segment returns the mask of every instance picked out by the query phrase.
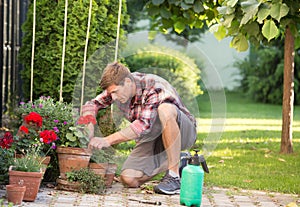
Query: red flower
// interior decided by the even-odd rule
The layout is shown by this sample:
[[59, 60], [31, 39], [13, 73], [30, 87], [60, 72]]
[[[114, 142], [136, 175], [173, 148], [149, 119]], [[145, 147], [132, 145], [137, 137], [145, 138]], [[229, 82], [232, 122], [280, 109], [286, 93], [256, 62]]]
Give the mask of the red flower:
[[90, 124], [88, 123], [96, 124], [96, 120], [94, 116], [90, 115], [85, 115], [87, 116], [83, 116], [79, 117], [78, 122], [78, 124]]
[[13, 143], [13, 136], [10, 132], [6, 132], [3, 137], [0, 138], [0, 144], [1, 148], [5, 149], [9, 149], [10, 148], [12, 143]]
[[19, 132], [22, 132], [26, 134], [30, 133], [29, 132], [29, 129], [25, 126], [21, 125], [23, 126], [20, 126], [19, 130], [21, 131]]
[[35, 112], [31, 112], [25, 117], [25, 121], [27, 124], [31, 124], [33, 123], [37, 125], [39, 127], [43, 126], [42, 125], [42, 122], [43, 120], [40, 114], [39, 114]]
[[57, 140], [58, 138], [58, 137], [55, 132], [56, 131], [50, 130], [45, 130], [41, 132], [40, 133], [40, 137], [42, 142], [48, 144], [49, 144]]

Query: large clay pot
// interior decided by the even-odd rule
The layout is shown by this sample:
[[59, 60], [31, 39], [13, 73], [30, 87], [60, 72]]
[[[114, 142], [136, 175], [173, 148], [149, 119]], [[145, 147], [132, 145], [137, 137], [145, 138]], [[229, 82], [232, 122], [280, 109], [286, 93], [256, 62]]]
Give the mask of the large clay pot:
[[26, 188], [25, 194], [23, 200], [26, 201], [33, 201], [36, 199], [39, 189], [43, 175], [43, 173], [41, 172], [27, 172], [19, 171], [9, 170], [9, 184], [17, 184], [23, 181], [24, 185]]
[[58, 155], [58, 159], [60, 174], [60, 178], [62, 179], [66, 179], [66, 174], [67, 172], [71, 172], [73, 170], [79, 170], [82, 168], [87, 168], [89, 163], [90, 158], [92, 154], [92, 152], [90, 149], [82, 148], [62, 147], [57, 147], [56, 151]]
[[22, 186], [17, 184], [9, 184], [11, 185], [6, 185], [6, 190], [7, 198], [8, 202], [11, 202], [15, 205], [19, 205], [21, 204], [25, 194], [26, 188], [26, 186]]

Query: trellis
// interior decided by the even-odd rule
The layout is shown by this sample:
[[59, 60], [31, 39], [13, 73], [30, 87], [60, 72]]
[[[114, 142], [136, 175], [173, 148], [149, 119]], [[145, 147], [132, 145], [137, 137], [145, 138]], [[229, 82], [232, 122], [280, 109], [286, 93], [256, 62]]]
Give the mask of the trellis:
[[[84, 53], [84, 58], [82, 76], [81, 97], [81, 104], [80, 102], [81, 108], [83, 104], [84, 94], [85, 74], [86, 66], [86, 61], [88, 45], [89, 37], [90, 24], [91, 20], [92, 8], [92, 4], [93, 0], [90, 0], [87, 27], [85, 46]], [[63, 41], [62, 60], [61, 67], [60, 88], [60, 94], [59, 101], [63, 101], [62, 93], [63, 91], [63, 87], [64, 67], [65, 51], [67, 31], [67, 18], [68, 12], [67, 14], [68, 6], [68, 0], [65, 0], [65, 4], [64, 25], [64, 36]], [[34, 71], [34, 60], [35, 42], [35, 38], [36, 16], [36, 0], [34, 0], [33, 3], [33, 27], [32, 48], [31, 66], [30, 85], [30, 101], [33, 101], [33, 83], [34, 75], [33, 77]], [[119, 0], [118, 18], [117, 29], [117, 33], [115, 47], [115, 56], [114, 60], [117, 61], [118, 53], [119, 38], [120, 30], [121, 15], [122, 7], [122, 0]]]

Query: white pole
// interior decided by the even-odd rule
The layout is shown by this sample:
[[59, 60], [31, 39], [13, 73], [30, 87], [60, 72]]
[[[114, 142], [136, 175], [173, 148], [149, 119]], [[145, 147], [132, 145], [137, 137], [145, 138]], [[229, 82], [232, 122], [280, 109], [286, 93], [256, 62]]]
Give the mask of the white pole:
[[62, 94], [63, 84], [64, 67], [65, 52], [66, 40], [67, 24], [67, 14], [68, 4], [68, 0], [65, 0], [65, 8], [64, 25], [64, 33], [63, 46], [62, 57], [61, 70], [60, 87], [60, 96], [59, 101], [62, 102], [63, 100]]
[[115, 59], [113, 60], [117, 61], [118, 52], [119, 36], [120, 29], [121, 15], [122, 4], [122, 0], [119, 0], [119, 4], [118, 17], [117, 33], [116, 41], [115, 52]]
[[34, 59], [35, 42], [35, 35], [36, 19], [36, 0], [34, 0], [33, 3], [33, 27], [32, 44], [32, 48], [31, 65], [31, 74], [30, 81], [31, 79], [30, 90], [30, 100], [32, 103], [33, 95], [33, 75]]
[[84, 53], [84, 59], [83, 68], [82, 81], [81, 98], [81, 105], [80, 105], [81, 107], [80, 114], [82, 114], [82, 109], [84, 97], [84, 93], [85, 77], [86, 63], [86, 59], [88, 46], [89, 36], [90, 24], [91, 20], [92, 6], [92, 0], [90, 0], [89, 11], [88, 19], [88, 23], [86, 35], [86, 41]]

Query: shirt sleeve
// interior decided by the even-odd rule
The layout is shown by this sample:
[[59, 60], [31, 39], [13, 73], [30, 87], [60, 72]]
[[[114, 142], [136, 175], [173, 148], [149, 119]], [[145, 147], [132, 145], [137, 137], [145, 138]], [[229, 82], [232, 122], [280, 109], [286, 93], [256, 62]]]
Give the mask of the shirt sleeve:
[[111, 96], [108, 94], [106, 90], [105, 90], [93, 99], [92, 100], [87, 102], [85, 105], [93, 105], [96, 112], [97, 112], [101, 109], [107, 108], [107, 107], [111, 105], [113, 101]]
[[148, 93], [144, 91], [144, 95], [146, 93], [145, 99], [142, 100], [142, 103], [141, 108], [139, 114], [139, 118], [134, 121], [130, 124], [130, 128], [139, 136], [149, 133], [151, 130], [154, 122], [157, 116], [157, 109], [159, 105], [159, 91], [155, 90], [151, 90]]

